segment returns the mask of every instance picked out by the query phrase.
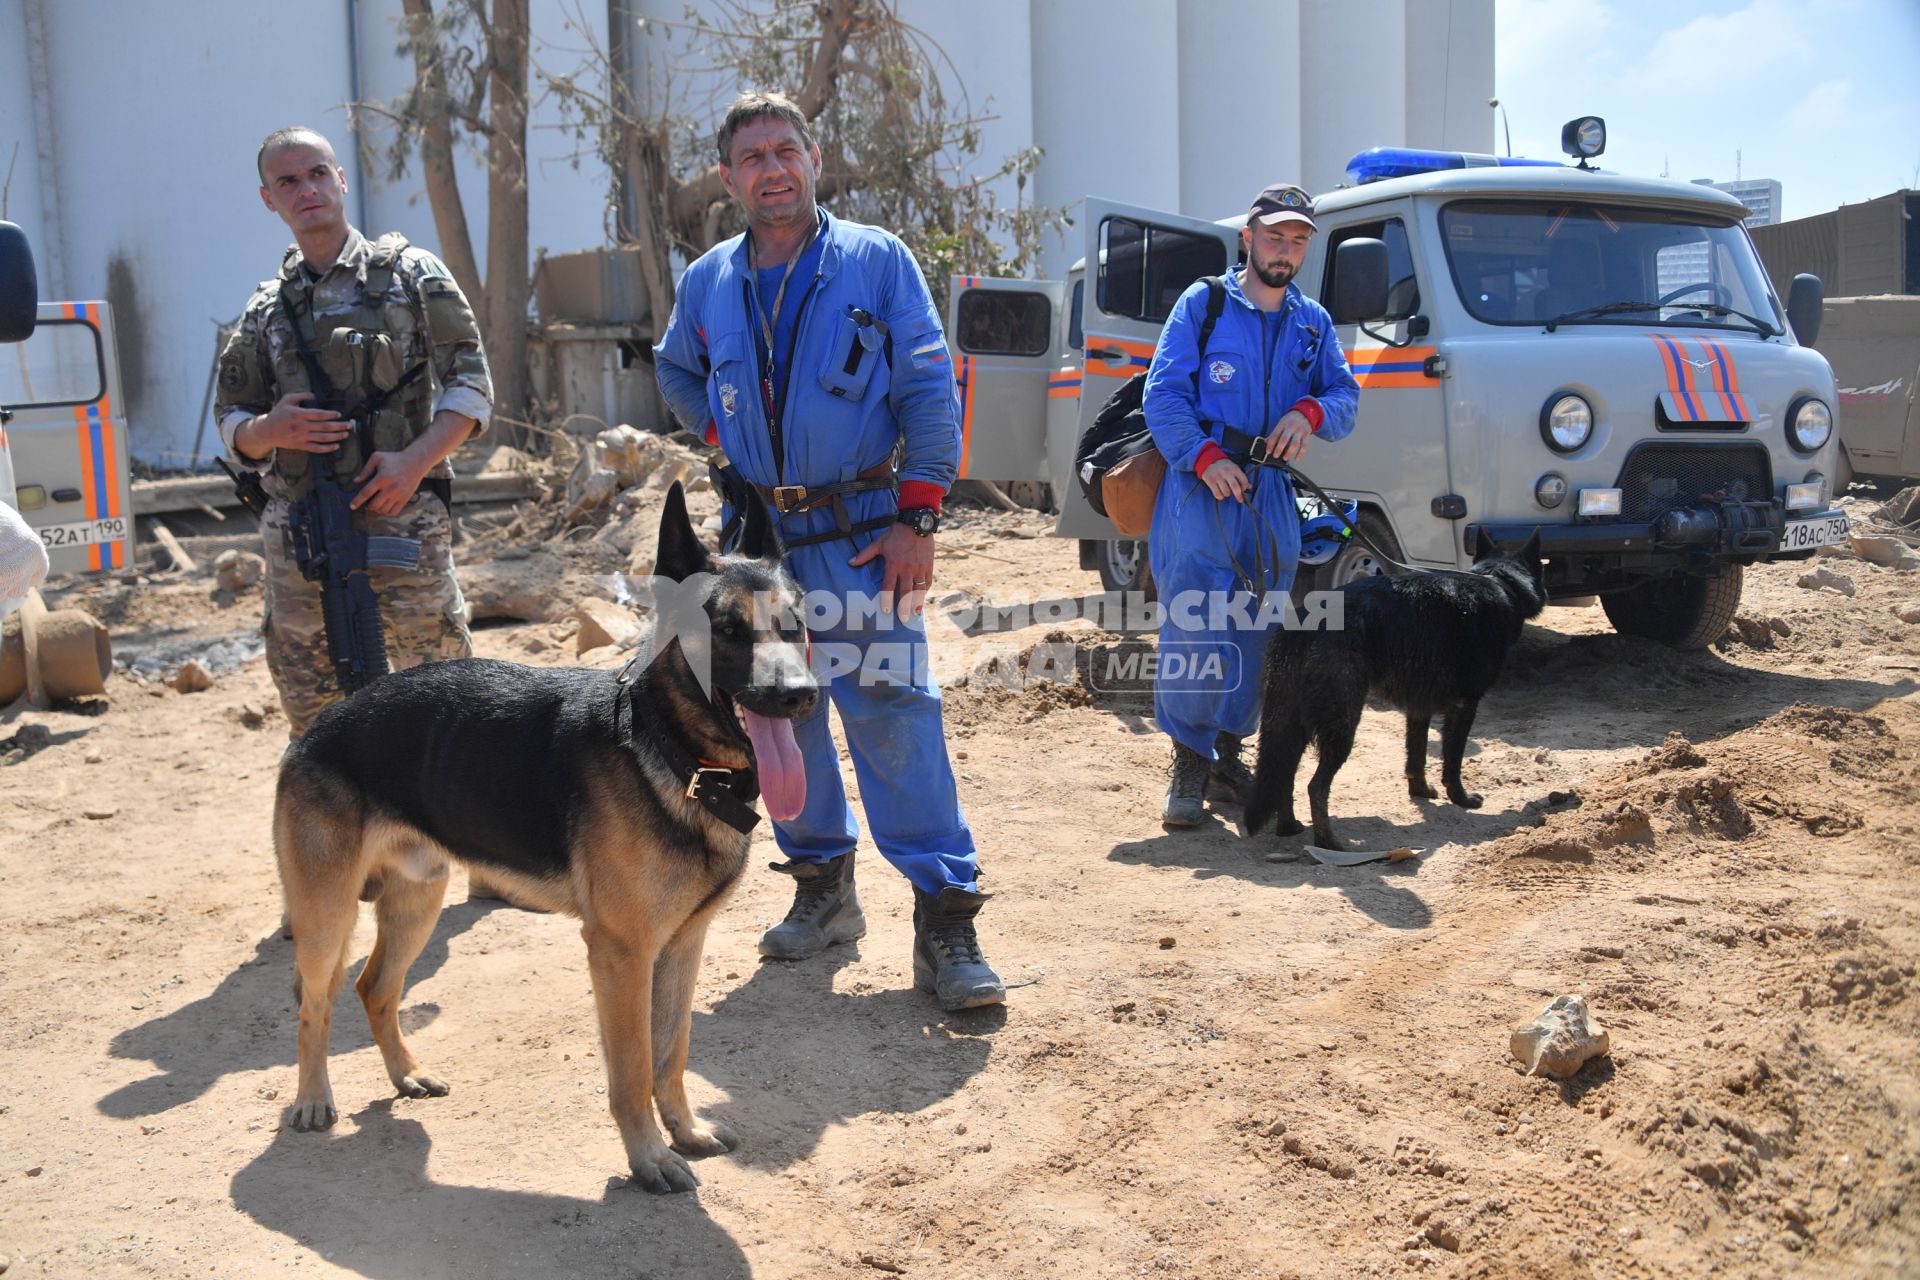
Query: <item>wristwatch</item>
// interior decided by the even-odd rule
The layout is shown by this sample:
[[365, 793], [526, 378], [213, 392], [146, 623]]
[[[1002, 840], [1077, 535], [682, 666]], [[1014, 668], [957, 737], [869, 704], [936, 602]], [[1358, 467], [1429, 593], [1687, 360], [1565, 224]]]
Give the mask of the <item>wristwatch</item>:
[[930, 536], [937, 531], [940, 521], [939, 512], [930, 508], [910, 508], [899, 510], [898, 521], [920, 536], [925, 537]]

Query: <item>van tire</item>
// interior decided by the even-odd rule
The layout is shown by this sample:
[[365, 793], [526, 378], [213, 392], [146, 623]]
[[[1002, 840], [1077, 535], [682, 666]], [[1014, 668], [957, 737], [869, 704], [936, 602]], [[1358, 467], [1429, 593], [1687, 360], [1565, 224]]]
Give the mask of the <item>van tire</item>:
[[1141, 592], [1148, 601], [1155, 599], [1155, 590], [1150, 567], [1147, 541], [1143, 539], [1109, 539], [1105, 540], [1087, 540], [1091, 550], [1092, 567], [1098, 572], [1103, 588], [1108, 591]]
[[1363, 545], [1358, 538], [1350, 537], [1346, 546], [1326, 563], [1308, 568], [1308, 580], [1300, 585], [1307, 590], [1336, 590], [1350, 582], [1363, 578], [1385, 574], [1404, 574], [1406, 570], [1383, 561], [1379, 553], [1383, 552], [1395, 560], [1405, 559], [1401, 547], [1384, 518], [1371, 508], [1363, 508], [1358, 512], [1354, 527], [1374, 546]]
[[1707, 647], [1726, 633], [1741, 600], [1744, 570], [1735, 564], [1722, 576], [1713, 578], [1679, 575], [1646, 581], [1628, 589], [1601, 595], [1602, 608], [1618, 633], [1654, 640], [1680, 650], [1699, 650]]

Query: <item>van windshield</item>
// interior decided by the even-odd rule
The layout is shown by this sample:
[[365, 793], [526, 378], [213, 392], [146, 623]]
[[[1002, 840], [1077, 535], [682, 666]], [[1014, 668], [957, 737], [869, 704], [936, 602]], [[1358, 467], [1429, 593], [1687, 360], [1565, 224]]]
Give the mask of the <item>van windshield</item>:
[[1444, 207], [1440, 221], [1451, 271], [1462, 301], [1475, 317], [1488, 323], [1512, 325], [1602, 324], [1671, 327], [1727, 327], [1774, 333], [1784, 329], [1784, 316], [1745, 233], [1738, 223], [1715, 223], [1692, 211], [1544, 201], [1463, 201]]

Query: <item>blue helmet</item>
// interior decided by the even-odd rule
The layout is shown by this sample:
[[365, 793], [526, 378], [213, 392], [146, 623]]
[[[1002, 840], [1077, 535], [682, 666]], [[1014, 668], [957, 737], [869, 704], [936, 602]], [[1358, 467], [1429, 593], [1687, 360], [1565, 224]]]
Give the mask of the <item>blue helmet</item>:
[[1357, 503], [1351, 500], [1338, 500], [1340, 511], [1345, 517], [1326, 510], [1316, 500], [1302, 499], [1301, 543], [1299, 561], [1303, 565], [1320, 565], [1330, 560], [1351, 541], [1352, 531], [1350, 527], [1357, 519]]

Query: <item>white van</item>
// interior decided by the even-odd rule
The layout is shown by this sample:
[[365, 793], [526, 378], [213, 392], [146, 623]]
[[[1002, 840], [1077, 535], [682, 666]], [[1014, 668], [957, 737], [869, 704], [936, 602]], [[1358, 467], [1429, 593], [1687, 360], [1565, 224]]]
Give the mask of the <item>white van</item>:
[[15, 507], [46, 543], [53, 573], [112, 570], [132, 566], [134, 535], [127, 426], [120, 389], [110, 308], [104, 301], [39, 303], [31, 336], [0, 349], [0, 499]]
[[[1478, 533], [1515, 545], [1540, 528], [1550, 593], [1558, 600], [1597, 595], [1617, 631], [1702, 648], [1722, 635], [1738, 604], [1744, 565], [1804, 556], [1847, 537], [1846, 517], [1830, 505], [1835, 464], [1834, 375], [1809, 344], [1820, 315], [1819, 281], [1802, 276], [1783, 307], [1741, 224], [1746, 208], [1715, 188], [1590, 170], [1595, 122], [1574, 122], [1566, 135], [1582, 166], [1382, 148], [1354, 157], [1347, 185], [1316, 200], [1317, 233], [1297, 283], [1327, 306], [1362, 391], [1356, 430], [1341, 443], [1310, 445], [1299, 468], [1329, 491], [1359, 502], [1361, 529], [1395, 558], [1420, 567], [1466, 568]], [[1086, 255], [1061, 282], [954, 277], [948, 321], [963, 405], [963, 476], [1051, 482], [1060, 510], [1056, 534], [1082, 539], [1082, 560], [1111, 590], [1148, 587], [1144, 542], [1122, 540], [1086, 503], [1071, 469], [1075, 443], [1113, 390], [1146, 367], [1170, 307], [1192, 280], [1233, 267], [1243, 216], [1211, 222], [1089, 198]], [[1387, 567], [1356, 541], [1299, 586], [1329, 587]]]

